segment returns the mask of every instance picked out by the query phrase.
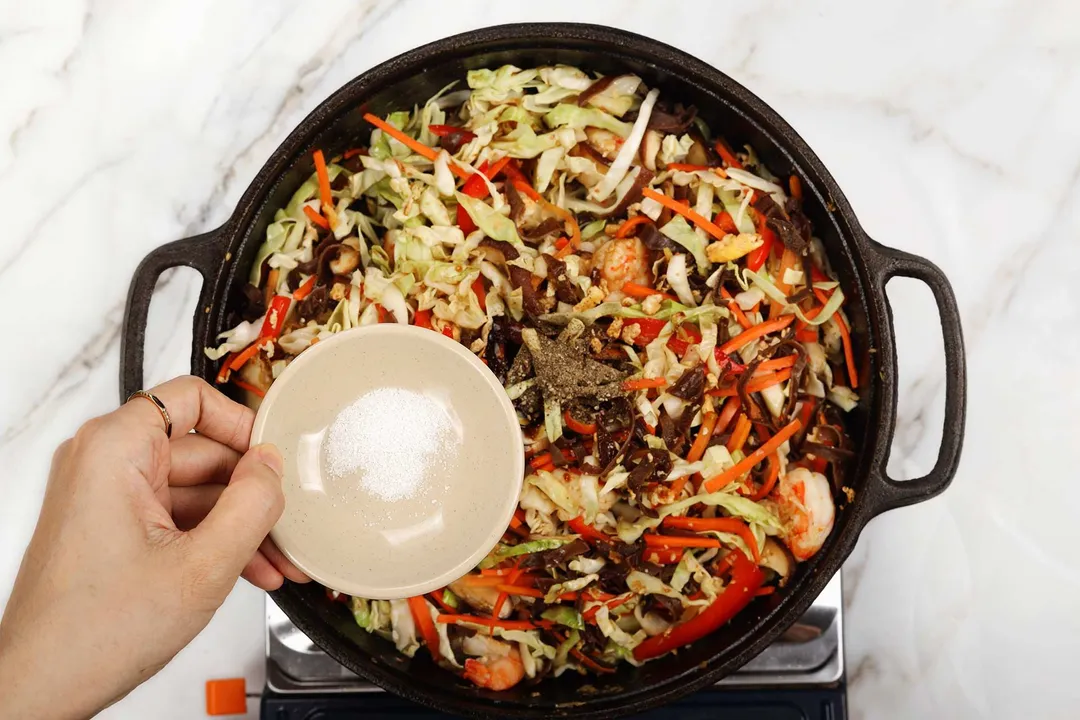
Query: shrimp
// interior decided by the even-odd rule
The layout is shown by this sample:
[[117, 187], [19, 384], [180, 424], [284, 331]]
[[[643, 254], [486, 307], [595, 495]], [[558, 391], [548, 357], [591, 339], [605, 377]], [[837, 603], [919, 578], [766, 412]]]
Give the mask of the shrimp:
[[462, 646], [465, 654], [478, 656], [479, 659], [467, 658], [464, 665], [464, 677], [478, 686], [496, 691], [506, 690], [517, 684], [525, 675], [524, 665], [518, 648], [510, 644], [485, 635], [477, 634], [464, 640]]
[[598, 270], [609, 291], [608, 299], [622, 299], [621, 288], [628, 282], [647, 286], [651, 284], [651, 274], [647, 249], [640, 239], [633, 237], [611, 239], [597, 250], [593, 257], [594, 268]]
[[[494, 609], [500, 593], [495, 587], [469, 584], [468, 576], [450, 583], [449, 588], [457, 597], [473, 608], [482, 612], [491, 613]], [[509, 616], [511, 608], [509, 603], [504, 603], [499, 614], [499, 618], [504, 619]]]
[[772, 492], [786, 529], [782, 538], [796, 559], [802, 561], [809, 559], [820, 549], [833, 528], [835, 516], [835, 506], [829, 482], [825, 475], [802, 468], [795, 468], [782, 476], [777, 488]]

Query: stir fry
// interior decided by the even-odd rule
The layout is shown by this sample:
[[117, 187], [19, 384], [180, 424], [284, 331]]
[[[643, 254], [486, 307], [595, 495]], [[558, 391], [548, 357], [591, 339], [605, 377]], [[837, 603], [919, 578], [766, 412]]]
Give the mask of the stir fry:
[[374, 130], [355, 147], [329, 159], [314, 151], [315, 172], [277, 214], [254, 261], [233, 326], [206, 355], [221, 362], [218, 382], [235, 384], [254, 404], [290, 362], [307, 348], [334, 333], [379, 322], [410, 324], [443, 333], [475, 352], [502, 381], [518, 412], [527, 467], [518, 510], [502, 541], [472, 573], [429, 595], [390, 602], [330, 595], [347, 603], [360, 627], [394, 642], [404, 655], [427, 652], [439, 665], [486, 689], [499, 690], [567, 671], [604, 674], [668, 654], [720, 628], [755, 599], [782, 589], [798, 565], [818, 553], [833, 529], [837, 499], [851, 499], [843, 471], [853, 453], [842, 415], [857, 405], [858, 373], [841, 289], [804, 212], [800, 179], [774, 177], [749, 147], [736, 151], [690, 107], [668, 102], [634, 75], [595, 77], [574, 67], [502, 68], [469, 71], [466, 89], [447, 88], [421, 107], [365, 118]]

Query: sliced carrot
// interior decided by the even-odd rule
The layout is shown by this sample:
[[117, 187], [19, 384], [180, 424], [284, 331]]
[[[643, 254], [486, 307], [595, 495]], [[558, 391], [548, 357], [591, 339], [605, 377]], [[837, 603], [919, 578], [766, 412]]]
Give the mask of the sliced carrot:
[[779, 318], [761, 323], [741, 333], [723, 344], [720, 348], [722, 352], [729, 355], [737, 351], [750, 342], [770, 333], [786, 328], [795, 319], [795, 315], [784, 315]]
[[837, 314], [833, 316], [841, 335], [848, 374], [849, 383], [852, 389], [858, 388], [858, 374], [856, 370], [853, 354], [852, 343], [849, 328], [841, 315]]
[[532, 458], [529, 463], [531, 467], [535, 469], [544, 466], [552, 461], [552, 457], [550, 453], [542, 453]]
[[543, 598], [545, 593], [534, 588], [504, 584], [499, 584], [495, 587], [503, 594], [537, 598]]
[[736, 550], [732, 550], [716, 562], [712, 574], [717, 577], [721, 576], [734, 565], [736, 558], [743, 554]]
[[717, 152], [728, 166], [738, 169], [743, 169], [742, 165], [737, 159], [731, 150], [722, 139], [717, 139], [714, 146]]
[[686, 163], [669, 163], [665, 166], [665, 170], [689, 172], [711, 170], [720, 168], [712, 168], [708, 166]]
[[367, 150], [364, 148], [352, 148], [347, 150], [343, 154], [343, 159], [347, 160], [355, 156], [367, 154]]
[[647, 215], [638, 215], [623, 222], [618, 228], [614, 236], [616, 238], [624, 238], [629, 236], [632, 231], [640, 225], [653, 222]]
[[441, 614], [436, 617], [437, 622], [445, 624], [452, 623], [467, 623], [484, 626], [496, 627], [511, 630], [532, 630], [538, 627], [549, 628], [554, 625], [550, 621], [540, 620], [534, 622], [526, 621], [516, 621], [457, 614]]
[[325, 229], [329, 229], [330, 227], [329, 222], [311, 207], [306, 204], [303, 208], [304, 214], [316, 225]]
[[714, 433], [720, 433], [724, 432], [735, 417], [740, 407], [740, 399], [736, 396], [732, 396], [724, 405], [718, 416], [716, 427], [714, 429]]
[[633, 297], [643, 299], [653, 295], [659, 295], [666, 299], [678, 302], [678, 298], [674, 296], [636, 283], [629, 282], [624, 284], [621, 289], [624, 294]]
[[714, 431], [717, 421], [717, 414], [710, 412], [704, 415], [702, 419], [702, 423], [697, 436], [686, 457], [686, 461], [689, 463], [697, 462], [703, 456]]
[[583, 423], [576, 420], [571, 414], [569, 410], [564, 412], [564, 425], [574, 432], [583, 435], [591, 435], [597, 432], [597, 427], [595, 423]]
[[218, 373], [215, 379], [215, 384], [223, 384], [227, 382], [231, 374], [230, 365], [236, 355], [234, 351], [224, 357]]
[[331, 192], [330, 182], [326, 163], [322, 149], [314, 151], [313, 156], [318, 182], [320, 201], [320, 205], [325, 213], [329, 214], [328, 208], [330, 209], [334, 208]]
[[[528, 197], [535, 202], [540, 202], [543, 198], [523, 177], [519, 180], [515, 178], [512, 182], [515, 188], [520, 192]], [[507, 174], [512, 175], [509, 171]], [[520, 176], [520, 171], [517, 172]]]
[[[695, 462], [700, 460], [706, 450], [711, 439], [717, 422], [717, 414], [709, 412], [704, 416], [699, 432], [687, 456], [687, 462]], [[677, 497], [691, 477], [690, 475], [684, 475], [673, 482], [670, 487], [673, 495]], [[695, 482], [700, 480], [700, 474], [694, 474]]]
[[442, 658], [439, 649], [439, 637], [431, 617], [427, 602], [423, 596], [415, 596], [407, 599], [410, 610], [421, 636], [433, 659], [437, 662]]
[[510, 521], [510, 527], [521, 527], [525, 520], [525, 515], [523, 510], [519, 507], [515, 512]]
[[667, 385], [667, 380], [661, 376], [657, 378], [641, 378], [624, 381], [621, 386], [623, 390], [628, 392], [645, 389], [659, 388]]
[[[504, 586], [496, 586], [500, 591], [492, 611], [491, 616], [492, 620], [498, 619], [502, 608], [508, 599], [508, 593], [504, 590], [499, 589]], [[523, 571], [516, 565], [507, 578], [508, 585], [513, 586], [522, 574]]]
[[[799, 258], [790, 250], [785, 247], [778, 272], [776, 276], [775, 286], [786, 296], [790, 294], [792, 289], [791, 285], [782, 280], [788, 269], [793, 269]], [[775, 319], [784, 308], [780, 303], [770, 301], [770, 319]]]
[[696, 225], [717, 239], [722, 240], [727, 234], [723, 230], [706, 218], [699, 214], [688, 206], [648, 187], [643, 187], [642, 191], [643, 195], [665, 206], [690, 220]]
[[794, 419], [766, 442], [737, 464], [730, 468], [705, 481], [703, 486], [707, 492], [715, 492], [750, 470], [758, 463], [773, 453], [802, 427], [800, 419]]
[[617, 672], [614, 668], [601, 664], [586, 655], [576, 647], [570, 649], [570, 654], [589, 669], [600, 674], [611, 674]]
[[[518, 596], [536, 598], [542, 598], [546, 595], [544, 592], [535, 588], [517, 585], [507, 584], [500, 584], [495, 587], [502, 593], [512, 596]], [[557, 601], [576, 601], [580, 595], [576, 592], [565, 592], [557, 596]]]
[[505, 582], [505, 578], [501, 576], [490, 576], [471, 573], [459, 578], [459, 581], [467, 585], [480, 587], [489, 586], [494, 586]]
[[257, 354], [260, 348], [258, 339], [246, 348], [235, 355], [228, 366], [231, 371], [238, 371], [249, 360]]
[[803, 199], [803, 191], [801, 181], [798, 176], [793, 174], [789, 178], [789, 188], [791, 196], [800, 201]]
[[539, 201], [540, 197], [539, 193], [533, 188], [531, 183], [523, 174], [517, 161], [513, 160], [505, 167], [505, 174], [507, 178], [514, 186], [518, 190], [534, 201]]
[[780, 463], [777, 453], [775, 452], [768, 456], [768, 465], [765, 479], [761, 486], [755, 493], [750, 496], [752, 500], [758, 501], [767, 497], [774, 487], [778, 479]]
[[294, 300], [301, 301], [309, 295], [315, 286], [316, 276], [312, 275], [299, 286], [292, 294]]
[[489, 180], [492, 180], [498, 176], [510, 162], [513, 159], [508, 155], [507, 155], [492, 163], [488, 169], [484, 173]]
[[728, 307], [734, 314], [737, 321], [744, 330], [750, 329], [753, 325], [738, 304], [733, 298], [730, 292], [725, 288], [721, 288], [721, 293], [722, 297], [729, 300]]
[[716, 518], [693, 518], [670, 516], [664, 520], [663, 524], [669, 527], [684, 529], [700, 532], [705, 531], [715, 531], [739, 535], [751, 551], [755, 562], [760, 561], [760, 551], [756, 540], [747, 523], [737, 518], [728, 517]]
[[767, 360], [759, 364], [754, 375], [762, 374], [763, 375], [769, 372], [793, 367], [798, 359], [798, 355], [789, 355], [784, 357]]
[[718, 548], [723, 545], [719, 540], [712, 538], [673, 536], [654, 534], [644, 534], [643, 538], [647, 547], [678, 548]]
[[[769, 372], [758, 376], [757, 374], [747, 385], [745, 390], [749, 393], [755, 393], [772, 386], [787, 381], [791, 377], [792, 371], [790, 367], [774, 372]], [[732, 385], [727, 387], [719, 388], [708, 393], [715, 397], [738, 397], [738, 391], [736, 386]]]
[[[362, 116], [365, 120], [378, 128], [388, 135], [404, 145], [417, 154], [422, 156], [431, 161], [435, 160], [438, 154], [438, 151], [417, 141], [401, 131], [389, 123], [370, 113], [366, 113]], [[451, 168], [455, 167], [451, 164]]]
[[726, 446], [730, 454], [741, 450], [749, 436], [752, 424], [748, 417], [744, 414], [740, 414], [735, 427], [729, 440]]
[[258, 397], [262, 398], [266, 396], [264, 391], [249, 383], [234, 377], [231, 381], [235, 386], [252, 393]]
[[[557, 205], [550, 202], [538, 194], [536, 194], [536, 201], [546, 210], [559, 217], [569, 229], [569, 239], [570, 243], [575, 249], [581, 246], [581, 235], [580, 228], [573, 213]], [[517, 182], [514, 187], [518, 187]]]
[[[587, 599], [599, 599], [603, 603], [595, 605], [585, 610], [582, 614], [584, 620], [592, 622], [601, 607], [605, 605], [611, 610], [624, 604], [634, 597], [632, 593], [628, 593], [619, 596], [604, 598], [597, 598], [587, 597]], [[681, 551], [662, 549], [658, 551], [663, 553], [676, 552], [681, 559]]]

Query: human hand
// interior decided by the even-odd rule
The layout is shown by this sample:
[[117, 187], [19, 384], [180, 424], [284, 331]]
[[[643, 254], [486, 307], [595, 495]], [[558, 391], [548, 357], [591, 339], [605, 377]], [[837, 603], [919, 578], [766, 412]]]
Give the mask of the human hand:
[[277, 589], [285, 577], [302, 583], [308, 581], [266, 537], [285, 506], [280, 481], [282, 458], [272, 445], [248, 448], [254, 414], [195, 377], [180, 377], [153, 389], [173, 419], [172, 441], [166, 435], [162, 416], [153, 402], [136, 397], [110, 414], [91, 420], [56, 451], [38, 524], [24, 558], [0, 628], [0, 714], [11, 713], [10, 717], [86, 717], [111, 704], [158, 671], [206, 625], [241, 575], [261, 589]]

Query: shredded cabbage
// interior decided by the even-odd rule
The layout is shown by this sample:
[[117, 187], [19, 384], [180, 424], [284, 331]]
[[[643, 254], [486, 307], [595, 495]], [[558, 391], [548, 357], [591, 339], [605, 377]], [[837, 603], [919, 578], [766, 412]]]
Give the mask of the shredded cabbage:
[[544, 120], [549, 127], [554, 128], [565, 126], [582, 130], [587, 127], [594, 127], [608, 130], [625, 139], [630, 135], [634, 126], [618, 120], [608, 113], [598, 109], [581, 107], [575, 104], [560, 104], [544, 116]]
[[645, 132], [654, 105], [659, 94], [658, 90], [654, 88], [648, 93], [639, 110], [639, 114], [628, 137], [620, 149], [603, 180], [588, 192], [588, 196], [591, 200], [599, 202], [605, 200], [618, 185], [629, 169], [632, 158], [636, 155]]
[[706, 253], [706, 243], [694, 230], [681, 215], [677, 215], [659, 229], [663, 234], [690, 252], [693, 256], [700, 272], [706, 271], [711, 264]]

